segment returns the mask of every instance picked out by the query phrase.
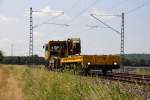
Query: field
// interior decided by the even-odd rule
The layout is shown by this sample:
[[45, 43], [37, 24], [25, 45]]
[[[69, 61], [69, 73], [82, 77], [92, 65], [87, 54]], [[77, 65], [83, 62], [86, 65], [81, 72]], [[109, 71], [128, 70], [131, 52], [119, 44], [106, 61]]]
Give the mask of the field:
[[36, 66], [36, 68], [31, 68], [24, 65], [0, 65], [0, 100], [140, 100], [144, 99], [144, 96], [132, 92], [127, 89], [119, 82], [114, 82], [98, 79], [100, 78], [94, 77], [95, 78], [75, 75], [66, 72], [66, 73], [51, 72], [46, 70], [40, 66]]

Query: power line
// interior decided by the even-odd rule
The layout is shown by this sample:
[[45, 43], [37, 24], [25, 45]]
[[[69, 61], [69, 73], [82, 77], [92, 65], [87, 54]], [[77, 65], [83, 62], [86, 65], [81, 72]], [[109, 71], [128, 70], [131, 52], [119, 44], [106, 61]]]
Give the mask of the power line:
[[80, 0], [78, 0], [70, 7], [69, 12], [76, 7]]
[[84, 9], [77, 15], [72, 19], [69, 21], [70, 23], [74, 21], [79, 17], [81, 16], [79, 15], [81, 15], [91, 8], [93, 5], [94, 7], [95, 3], [96, 5], [99, 0], [95, 0], [93, 3]]
[[[98, 4], [96, 3], [100, 1], [99, 0], [95, 0], [94, 2], [84, 9], [78, 14], [69, 21], [66, 23], [71, 23], [81, 16], [81, 15], [91, 8], [93, 6], [96, 4]], [[53, 30], [55, 31], [54, 32], [58, 29], [57, 28]]]
[[116, 14], [111, 15], [113, 14], [110, 15], [106, 14], [108, 15], [96, 14], [92, 14], [98, 16], [103, 16], [101, 17], [106, 16], [104, 17], [109, 16], [111, 17], [112, 16], [120, 17], [122, 15], [116, 15], [118, 14], [114, 15]]
[[[35, 10], [33, 12], [32, 6], [30, 9], [30, 33], [29, 46], [29, 57], [31, 57], [31, 62], [33, 65], [33, 53], [34, 55], [33, 51], [34, 53], [33, 48], [34, 50], [33, 43], [33, 29], [41, 25], [45, 24], [45, 22], [41, 23], [37, 25], [33, 26], [33, 13], [40, 12], [40, 13], [44, 13], [52, 15], [53, 12], [46, 12]], [[54, 12], [60, 15], [64, 14], [64, 12]]]
[[114, 5], [108, 9], [112, 9], [111, 10], [116, 8], [126, 3], [128, 3], [126, 2], [130, 0], [123, 0], [121, 1], [115, 5]]
[[101, 20], [93, 15], [94, 14], [90, 14], [91, 16], [100, 22], [107, 27], [111, 29], [116, 32], [116, 33], [120, 35], [121, 33], [117, 30], [112, 27]]
[[150, 1], [146, 2], [138, 6], [137, 7], [130, 10], [125, 13], [125, 14], [129, 14], [134, 12], [138, 10], [139, 9], [144, 8], [142, 7], [146, 6], [150, 4]]
[[[109, 25], [104, 22], [103, 21], [92, 14], [90, 14], [90, 15], [104, 25], [108, 28], [109, 28], [118, 34], [121, 35], [121, 42], [120, 55], [121, 56], [120, 59], [120, 66], [123, 72], [124, 70], [123, 64], [124, 54], [124, 13], [122, 13], [121, 18], [122, 16], [121, 30], [121, 32], [120, 32]], [[114, 15], [113, 14], [113, 16], [114, 16]]]
[[93, 28], [99, 28], [99, 26], [97, 25], [86, 25], [86, 27]]
[[52, 24], [56, 25], [69, 27], [71, 25], [66, 24], [54, 23], [45, 22], [42, 24]]

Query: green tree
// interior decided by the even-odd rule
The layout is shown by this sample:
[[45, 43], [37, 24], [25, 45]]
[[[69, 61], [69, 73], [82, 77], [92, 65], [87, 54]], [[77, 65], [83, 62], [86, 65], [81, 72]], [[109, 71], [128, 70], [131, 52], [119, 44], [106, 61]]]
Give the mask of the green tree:
[[131, 64], [131, 61], [128, 59], [124, 57], [123, 61], [123, 65], [128, 66], [132, 65]]
[[34, 64], [38, 64], [39, 62], [39, 57], [36, 53], [34, 56], [33, 54], [33, 58]]
[[146, 61], [144, 59], [140, 59], [139, 61], [139, 65], [144, 66], [146, 66]]
[[0, 62], [2, 62], [3, 58], [4, 58], [3, 53], [0, 49]]
[[147, 61], [147, 66], [150, 66], [150, 60]]
[[138, 64], [138, 60], [136, 58], [132, 58], [134, 59], [131, 59], [131, 65], [133, 66], [137, 66]]

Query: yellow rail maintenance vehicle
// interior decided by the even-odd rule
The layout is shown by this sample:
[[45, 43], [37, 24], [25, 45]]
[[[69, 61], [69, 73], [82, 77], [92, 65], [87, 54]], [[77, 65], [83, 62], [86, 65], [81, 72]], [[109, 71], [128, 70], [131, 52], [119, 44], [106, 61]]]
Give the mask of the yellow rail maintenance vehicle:
[[49, 41], [48, 44], [45, 45], [45, 67], [50, 70], [61, 69], [61, 70], [66, 69], [73, 69], [75, 71], [82, 72], [86, 74], [90, 72], [92, 70], [102, 70], [103, 74], [106, 74], [107, 71], [112, 71], [112, 69], [116, 69], [120, 68], [120, 56], [116, 55], [80, 55], [81, 51], [81, 42], [79, 38], [72, 38], [62, 41]]

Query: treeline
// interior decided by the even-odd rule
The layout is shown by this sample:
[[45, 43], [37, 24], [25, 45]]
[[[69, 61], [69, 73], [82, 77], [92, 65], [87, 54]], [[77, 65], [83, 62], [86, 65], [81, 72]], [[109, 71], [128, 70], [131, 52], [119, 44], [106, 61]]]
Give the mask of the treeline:
[[2, 51], [0, 49], [0, 63], [3, 64], [21, 64], [19, 65], [28, 64], [32, 64], [39, 65], [43, 64], [44, 66], [45, 62], [45, 61], [43, 57], [39, 57], [38, 55], [34, 55], [33, 57], [27, 56], [4, 56]]
[[[10, 56], [3, 57], [3, 61], [2, 59], [1, 63], [6, 64], [21, 64], [19, 65], [26, 64], [32, 64], [32, 63], [36, 65], [42, 64], [43, 66], [45, 63], [44, 58], [42, 57], [40, 57], [36, 55], [34, 55], [32, 60], [32, 57], [24, 56], [12, 56], [14, 57]], [[140, 59], [133, 58], [133, 59], [124, 58], [123, 63], [124, 66], [138, 66], [136, 67], [141, 66], [150, 66], [150, 60]]]
[[[34, 55], [33, 58], [28, 56], [4, 56], [1, 50], [0, 51], [0, 63], [7, 64], [32, 64], [32, 63], [37, 65], [39, 64], [43, 64], [44, 66], [45, 62], [43, 57], [41, 57], [37, 56], [39, 55]], [[125, 56], [123, 60], [123, 65], [126, 66], [138, 66], [136, 67], [141, 66], [150, 66], [150, 54], [125, 54]]]
[[139, 59], [135, 58], [132, 59], [124, 58], [123, 63], [124, 66], [138, 66], [136, 67], [140, 66], [138, 67], [143, 66], [150, 66], [150, 60], [144, 59], [140, 58], [142, 59], [137, 58]]
[[42, 57], [40, 57], [36, 55], [34, 55], [33, 58], [28, 56], [4, 56], [2, 61], [1, 59], [1, 63], [6, 64], [21, 64], [19, 65], [27, 64], [31, 64], [40, 65], [45, 63], [44, 58]]
[[3, 53], [0, 49], [0, 63], [1, 63], [4, 57], [3, 54]]

